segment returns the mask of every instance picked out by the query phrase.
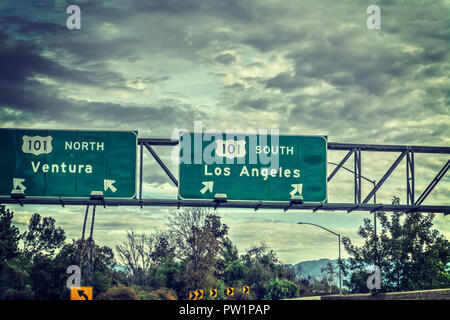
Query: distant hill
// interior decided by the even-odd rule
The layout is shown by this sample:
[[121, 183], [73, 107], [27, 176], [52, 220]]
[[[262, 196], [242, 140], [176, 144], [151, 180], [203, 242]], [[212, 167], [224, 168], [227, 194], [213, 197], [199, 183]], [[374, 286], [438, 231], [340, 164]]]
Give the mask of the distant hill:
[[294, 268], [297, 279], [298, 278], [306, 278], [309, 276], [314, 279], [318, 280], [324, 277], [324, 274], [320, 270], [325, 267], [329, 261], [337, 268], [337, 260], [323, 259], [319, 259], [321, 260], [303, 261], [298, 263], [290, 266]]
[[328, 262], [331, 262], [337, 269], [337, 260], [323, 259], [319, 259], [321, 260], [305, 261], [297, 263], [294, 267], [296, 275], [299, 279], [300, 277], [304, 278], [308, 276], [312, 278], [319, 279], [323, 278], [324, 274], [320, 270], [326, 266]]
[[[329, 261], [334, 265], [337, 272], [336, 276], [333, 282], [337, 285], [339, 283], [338, 268], [337, 259], [333, 260], [329, 259], [319, 259], [321, 260], [303, 261], [298, 263], [294, 265], [290, 264], [288, 266], [294, 269], [295, 273], [297, 279], [303, 278], [307, 278], [309, 275], [313, 279], [317, 280], [321, 280], [325, 275], [321, 271], [322, 268], [326, 266]], [[347, 275], [347, 277], [343, 276], [342, 280], [350, 280], [350, 275]], [[342, 284], [344, 289], [346, 287]]]

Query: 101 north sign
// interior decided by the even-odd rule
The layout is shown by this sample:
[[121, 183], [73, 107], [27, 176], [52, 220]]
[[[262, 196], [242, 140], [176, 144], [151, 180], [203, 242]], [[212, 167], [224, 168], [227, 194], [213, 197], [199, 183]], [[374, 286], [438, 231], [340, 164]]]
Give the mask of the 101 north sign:
[[304, 202], [318, 202], [322, 203], [327, 201], [326, 163], [327, 159], [327, 136], [301, 136], [250, 134], [233, 134], [182, 132], [180, 136], [179, 190], [178, 195], [180, 199], [215, 199], [219, 196], [228, 200], [288, 201], [296, 197]]
[[19, 191], [28, 197], [89, 197], [93, 191], [102, 192], [104, 197], [127, 198], [133, 198], [136, 194], [136, 160], [137, 132], [131, 131], [75, 131], [53, 130], [0, 129], [0, 149], [2, 153], [0, 160], [0, 195], [7, 196]]

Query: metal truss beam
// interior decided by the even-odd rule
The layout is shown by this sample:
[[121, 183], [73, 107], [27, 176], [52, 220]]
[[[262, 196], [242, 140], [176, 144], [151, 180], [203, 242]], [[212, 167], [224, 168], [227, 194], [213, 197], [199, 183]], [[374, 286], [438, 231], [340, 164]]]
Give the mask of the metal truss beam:
[[[367, 144], [356, 144], [333, 142], [328, 142], [328, 150], [345, 150], [350, 151], [357, 148], [361, 149], [361, 151], [368, 151], [391, 152], [402, 152], [408, 150], [417, 153], [429, 153], [446, 154], [450, 154], [450, 147], [419, 146], [399, 145], [389, 145]], [[171, 146], [178, 145], [179, 141], [175, 139], [174, 140], [165, 138], [139, 138], [137, 143], [141, 144], [146, 143], [150, 145]]]
[[[373, 212], [382, 210], [387, 211], [424, 212], [443, 213], [450, 214], [450, 206], [445, 206], [423, 205], [418, 206], [398, 205], [368, 204], [340, 203], [315, 203], [293, 204], [289, 202], [248, 201], [228, 201], [219, 205], [214, 200], [188, 200], [166, 199], [114, 199], [94, 200], [79, 198], [45, 198], [31, 197], [20, 200], [22, 205], [34, 205], [38, 204], [47, 205], [61, 205], [62, 202], [65, 205], [100, 205], [105, 207], [134, 206], [140, 207], [147, 206], [188, 207], [235, 208], [264, 209], [297, 210], [309, 210], [316, 211], [320, 210], [327, 211], [364, 211]], [[0, 197], [0, 203], [5, 204], [18, 204], [17, 200], [7, 197]]]
[[[354, 203], [317, 203], [295, 204], [288, 202], [246, 201], [229, 201], [225, 203], [218, 203], [211, 200], [187, 200], [165, 199], [142, 199], [143, 165], [143, 149], [146, 148], [168, 176], [175, 186], [178, 186], [178, 181], [151, 146], [177, 146], [180, 141], [163, 138], [141, 138], [137, 141], [140, 148], [140, 167], [138, 199], [117, 199], [111, 198], [100, 200], [93, 200], [86, 198], [50, 198], [30, 197], [23, 199], [15, 199], [8, 197], [0, 197], [0, 204], [34, 205], [38, 204], [49, 205], [94, 205], [110, 206], [153, 206], [198, 207], [251, 208], [255, 210], [264, 209], [303, 210], [322, 211], [365, 211], [374, 212], [380, 210], [388, 211], [423, 212], [442, 212], [446, 214], [450, 214], [450, 206], [422, 205], [423, 202], [450, 168], [450, 159], [444, 166], [420, 197], [414, 202], [415, 182], [414, 153], [450, 154], [450, 147], [409, 146], [397, 145], [351, 144], [346, 143], [328, 142], [328, 150], [349, 151], [329, 176], [327, 179], [328, 183], [341, 168], [351, 171], [343, 166], [352, 154], [354, 158], [354, 169], [355, 199]], [[379, 189], [406, 155], [407, 185], [407, 205], [396, 205], [368, 204], [369, 200], [376, 195], [377, 190]], [[361, 176], [361, 151], [392, 152], [401, 152], [401, 154], [378, 183]], [[367, 197], [361, 202], [361, 185], [362, 179], [372, 182], [374, 187]]]
[[346, 143], [328, 142], [328, 150], [351, 150], [356, 148], [360, 148], [363, 151], [393, 152], [398, 152], [411, 151], [415, 153], [425, 153], [446, 154], [450, 154], [450, 147], [444, 147], [422, 146], [418, 146], [396, 145], [387, 145], [365, 144], [352, 144]]

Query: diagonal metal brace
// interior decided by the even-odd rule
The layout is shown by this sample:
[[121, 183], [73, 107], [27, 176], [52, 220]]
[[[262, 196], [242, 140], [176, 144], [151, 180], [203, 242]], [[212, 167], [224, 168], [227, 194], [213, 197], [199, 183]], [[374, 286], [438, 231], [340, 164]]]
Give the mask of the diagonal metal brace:
[[382, 178], [372, 190], [364, 200], [362, 203], [367, 204], [368, 202], [382, 185], [387, 179], [398, 165], [406, 155], [408, 152], [408, 150], [404, 150], [402, 153], [396, 160]]
[[177, 188], [178, 186], [178, 182], [177, 180], [161, 159], [159, 157], [153, 149], [148, 143], [144, 142], [144, 144], [148, 150], [161, 167], [163, 169], [174, 184]]
[[327, 182], [329, 182], [334, 176], [338, 171], [345, 163], [348, 159], [353, 153], [355, 150], [356, 149], [351, 149], [347, 154], [336, 167], [333, 171], [329, 176], [327, 179]]
[[428, 186], [420, 196], [414, 205], [419, 207], [422, 203], [427, 197], [442, 178], [446, 173], [450, 167], [450, 160], [447, 161], [447, 162]]

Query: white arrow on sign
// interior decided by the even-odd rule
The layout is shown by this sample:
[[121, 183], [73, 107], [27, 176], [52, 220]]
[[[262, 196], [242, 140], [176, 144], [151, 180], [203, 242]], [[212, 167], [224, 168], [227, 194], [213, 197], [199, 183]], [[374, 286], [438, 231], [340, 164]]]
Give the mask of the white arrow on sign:
[[111, 180], [105, 179], [104, 182], [104, 191], [105, 191], [109, 188], [114, 194], [117, 190], [117, 188], [112, 185], [116, 182], [115, 180]]
[[205, 181], [207, 182], [202, 182], [202, 183], [204, 186], [200, 191], [203, 195], [208, 189], [210, 193], [211, 192], [213, 191], [213, 181]]
[[26, 187], [22, 184], [25, 180], [26, 179], [17, 178], [13, 178], [13, 190], [18, 190], [25, 191], [26, 189]]
[[302, 195], [302, 184], [294, 184], [290, 185], [294, 188], [290, 193], [291, 197], [294, 196], [298, 191], [299, 195]]

